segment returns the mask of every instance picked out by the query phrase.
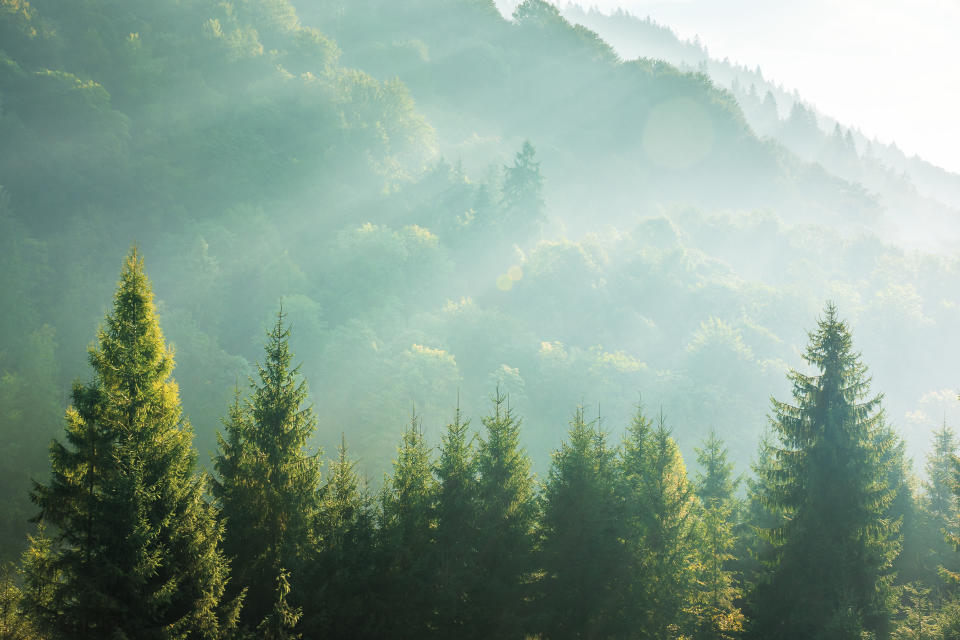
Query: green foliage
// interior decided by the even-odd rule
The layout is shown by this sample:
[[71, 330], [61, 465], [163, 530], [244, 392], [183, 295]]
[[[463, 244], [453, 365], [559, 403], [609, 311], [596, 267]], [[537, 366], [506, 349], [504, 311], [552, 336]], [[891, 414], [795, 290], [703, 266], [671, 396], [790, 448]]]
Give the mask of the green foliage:
[[727, 459], [727, 448], [712, 429], [700, 448], [696, 449], [698, 463], [703, 470], [696, 475], [695, 490], [701, 505], [700, 519], [701, 555], [698, 580], [699, 590], [693, 610], [696, 616], [694, 638], [737, 638], [744, 627], [744, 616], [737, 604], [744, 596], [731, 565], [737, 560], [734, 554], [736, 540], [735, 529], [738, 522], [740, 505], [734, 494], [740, 479], [732, 476], [733, 466]]
[[433, 503], [436, 491], [429, 451], [424, 439], [419, 419], [413, 412], [408, 426], [404, 431], [391, 476], [385, 482], [381, 498], [382, 506], [381, 540], [382, 571], [386, 581], [385, 606], [382, 620], [386, 625], [383, 633], [389, 637], [406, 638], [422, 637], [429, 629], [432, 617], [432, 584], [433, 568], [432, 539], [435, 522]]
[[909, 583], [902, 587], [896, 611], [899, 620], [891, 636], [892, 640], [938, 640], [944, 637], [944, 612], [937, 609], [931, 600], [930, 589], [923, 587], [916, 583]]
[[50, 536], [42, 529], [27, 552], [26, 585], [32, 595], [26, 608], [45, 638], [143, 637], [145, 629], [155, 638], [217, 638], [234, 624], [238, 602], [223, 601], [229, 568], [219, 549], [221, 530], [203, 496], [204, 481], [195, 474], [190, 428], [181, 411], [176, 383], [172, 380], [173, 358], [157, 322], [153, 295], [136, 249], [126, 257], [114, 302], [89, 356], [96, 378], [89, 384], [75, 384], [66, 419], [66, 442], [54, 441], [50, 451], [52, 474], [48, 484], [36, 483], [33, 498], [40, 509], [39, 520], [52, 528]]
[[493, 398], [493, 412], [482, 419], [485, 434], [479, 441], [477, 453], [478, 487], [479, 498], [477, 568], [472, 606], [477, 637], [522, 638], [528, 630], [530, 613], [526, 604], [531, 595], [531, 582], [534, 569], [533, 550], [533, 536], [537, 510], [534, 481], [530, 469], [530, 461], [519, 440], [520, 421], [514, 415], [505, 396], [498, 389]]
[[920, 507], [917, 525], [921, 538], [916, 545], [924, 556], [918, 559], [923, 572], [922, 577], [927, 585], [937, 585], [938, 589], [936, 595], [942, 595], [945, 586], [953, 584], [960, 575], [960, 562], [955, 549], [960, 521], [960, 511], [956, 494], [956, 453], [958, 445], [954, 431], [945, 422], [933, 435], [932, 450], [928, 453], [925, 467], [927, 476], [919, 502]]
[[258, 366], [259, 383], [251, 380], [251, 398], [241, 406], [238, 395], [225, 422], [226, 436], [220, 438], [220, 452], [213, 462], [219, 478], [213, 482], [213, 494], [219, 502], [226, 529], [224, 549], [233, 562], [236, 590], [247, 589], [250, 601], [241, 614], [245, 624], [255, 627], [270, 614], [270, 603], [275, 601], [272, 584], [283, 571], [290, 571], [296, 585], [315, 541], [315, 523], [319, 512], [320, 452], [309, 452], [307, 443], [317, 426], [312, 408], [307, 405], [308, 391], [297, 367], [292, 366], [292, 353], [289, 346], [290, 329], [284, 323], [282, 310], [267, 335], [264, 364]]
[[766, 531], [772, 546], [767, 575], [754, 592], [758, 614], [754, 631], [758, 637], [846, 637], [864, 630], [883, 633], [889, 616], [888, 597], [891, 564], [900, 549], [899, 522], [890, 519], [888, 512], [894, 494], [884, 462], [890, 441], [876, 436], [883, 423], [879, 396], [870, 396], [866, 368], [853, 348], [849, 328], [837, 316], [836, 306], [828, 304], [803, 358], [818, 371], [815, 376], [791, 371], [795, 405], [774, 401], [772, 423], [778, 442], [772, 449], [770, 463], [760, 469], [763, 500], [784, 517], [779, 526]]
[[365, 483], [356, 469], [357, 463], [349, 457], [344, 437], [338, 450], [337, 459], [331, 462], [324, 487], [317, 528], [320, 545], [304, 582], [309, 604], [302, 625], [307, 637], [344, 638], [377, 638], [377, 621], [371, 618], [371, 612], [376, 610], [376, 600], [379, 577], [376, 554], [375, 508]]
[[587, 422], [581, 405], [571, 418], [568, 439], [554, 455], [543, 495], [539, 531], [539, 565], [542, 572], [539, 623], [547, 637], [558, 638], [614, 637], [626, 633], [627, 622], [622, 614], [623, 596], [628, 586], [628, 555], [624, 540], [626, 535], [622, 499], [618, 492], [616, 451], [609, 447], [597, 421]]
[[12, 565], [5, 565], [0, 572], [0, 639], [7, 640], [40, 640], [24, 610], [23, 594], [16, 580], [16, 573]]
[[463, 419], [459, 405], [452, 421], [443, 432], [439, 458], [434, 466], [437, 488], [435, 512], [436, 517], [435, 552], [437, 564], [434, 596], [437, 613], [436, 630], [439, 637], [470, 637], [473, 632], [473, 582], [476, 576], [479, 527], [479, 489], [473, 440], [470, 435], [468, 419]]
[[925, 511], [945, 529], [956, 524], [957, 514], [957, 499], [954, 489], [952, 461], [960, 444], [957, 441], [955, 432], [945, 423], [933, 435], [933, 446], [927, 457], [925, 468], [928, 479], [923, 483], [924, 495], [923, 504]]
[[696, 497], [679, 450], [666, 425], [662, 411], [655, 426], [643, 413], [642, 407], [638, 407], [624, 441], [620, 461], [628, 531], [625, 538], [630, 556], [631, 581], [627, 605], [628, 618], [634, 621], [642, 638], [677, 638], [687, 632], [695, 599], [699, 541], [696, 518]]
[[285, 570], [280, 570], [276, 580], [276, 595], [273, 609], [261, 622], [257, 627], [257, 636], [266, 640], [299, 640], [302, 636], [294, 631], [303, 614], [302, 609], [292, 609], [288, 602], [288, 597], [290, 592], [289, 575]]

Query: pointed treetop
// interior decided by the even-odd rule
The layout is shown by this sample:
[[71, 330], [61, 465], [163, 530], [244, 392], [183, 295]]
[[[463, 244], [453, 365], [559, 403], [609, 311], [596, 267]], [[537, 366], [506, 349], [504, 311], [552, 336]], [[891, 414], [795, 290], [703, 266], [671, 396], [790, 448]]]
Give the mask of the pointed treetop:
[[107, 385], [122, 385], [132, 394], [143, 390], [156, 380], [165, 380], [171, 375], [174, 365], [172, 348], [166, 346], [158, 321], [152, 288], [144, 270], [144, 261], [134, 245], [124, 260], [112, 310], [106, 317], [103, 326], [99, 329], [97, 344], [89, 348], [91, 364]]

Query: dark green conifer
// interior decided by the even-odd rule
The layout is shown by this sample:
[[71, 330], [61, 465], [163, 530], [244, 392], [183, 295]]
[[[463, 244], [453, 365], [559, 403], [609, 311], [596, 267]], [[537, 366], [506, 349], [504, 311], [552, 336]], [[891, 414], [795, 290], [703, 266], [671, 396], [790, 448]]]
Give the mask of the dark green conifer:
[[891, 440], [877, 436], [882, 426], [881, 397], [870, 394], [866, 368], [853, 348], [849, 327], [837, 317], [836, 307], [829, 303], [803, 358], [817, 371], [811, 375], [792, 370], [794, 404], [773, 401], [772, 425], [778, 442], [774, 443], [770, 463], [761, 468], [762, 499], [783, 517], [778, 526], [765, 532], [771, 544], [767, 573], [754, 592], [756, 618], [752, 630], [757, 638], [858, 638], [863, 631], [884, 633], [888, 625], [890, 568], [900, 546], [898, 535], [899, 523], [888, 516], [894, 492], [889, 485], [889, 470], [884, 466]]
[[476, 570], [478, 535], [478, 484], [472, 439], [469, 435], [469, 420], [463, 420], [458, 404], [452, 423], [448, 424], [443, 435], [439, 459], [434, 470], [437, 481], [435, 555], [437, 563], [436, 571], [435, 599], [437, 610], [437, 636], [442, 637], [471, 637], [473, 633], [471, 591], [472, 580]]
[[349, 457], [345, 438], [341, 440], [336, 460], [331, 462], [323, 489], [317, 529], [320, 546], [307, 578], [309, 598], [302, 627], [307, 637], [350, 640], [377, 637], [377, 627], [371, 615], [375, 608], [374, 601], [377, 582], [375, 510], [365, 482], [356, 470], [357, 462]]
[[622, 613], [622, 595], [626, 586], [627, 548], [624, 543], [625, 533], [621, 499], [617, 484], [616, 452], [607, 445], [606, 436], [595, 421], [587, 422], [581, 405], [571, 419], [568, 439], [554, 455], [544, 493], [540, 534], [540, 565], [543, 569], [540, 624], [546, 638], [604, 638], [618, 636], [626, 630]]
[[316, 543], [314, 527], [319, 509], [320, 453], [308, 451], [308, 441], [317, 426], [311, 406], [307, 406], [308, 390], [296, 367], [292, 367], [292, 354], [289, 347], [290, 330], [285, 324], [282, 309], [268, 334], [265, 363], [258, 366], [258, 382], [251, 381], [251, 398], [244, 404], [236, 400], [225, 423], [226, 435], [220, 437], [220, 451], [214, 461], [217, 477], [213, 483], [213, 492], [221, 507], [221, 514], [226, 524], [225, 550], [234, 563], [234, 590], [247, 589], [249, 594], [242, 616], [245, 625], [255, 629], [272, 610], [277, 577], [283, 571], [289, 571], [295, 603], [299, 597], [297, 590], [302, 569]]
[[950, 541], [957, 538], [960, 519], [954, 474], [954, 469], [958, 444], [955, 432], [945, 423], [933, 433], [933, 448], [927, 456], [925, 468], [927, 479], [923, 484], [923, 492], [920, 498], [919, 524], [921, 563], [923, 570], [921, 577], [927, 584], [936, 586], [935, 597], [944, 595], [944, 588], [960, 577], [960, 560]]
[[474, 584], [473, 613], [478, 637], [523, 638], [530, 624], [529, 602], [534, 569], [533, 552], [533, 534], [537, 511], [534, 480], [531, 474], [529, 458], [520, 445], [519, 435], [520, 423], [507, 403], [507, 398], [497, 390], [493, 400], [493, 413], [482, 419], [486, 436], [480, 439], [477, 456], [479, 506], [477, 571]]
[[734, 552], [736, 542], [735, 529], [741, 508], [734, 494], [740, 479], [733, 476], [733, 464], [728, 461], [727, 450], [715, 431], [711, 430], [701, 448], [696, 449], [698, 463], [702, 470], [696, 475], [695, 490], [699, 500], [700, 560], [697, 580], [699, 585], [695, 606], [694, 638], [706, 640], [737, 638], [743, 629], [744, 617], [737, 603], [742, 597], [742, 590], [731, 567], [736, 559]]
[[954, 491], [954, 484], [952, 474], [952, 462], [958, 447], [956, 435], [952, 428], [944, 422], [940, 429], [936, 430], [933, 435], [933, 447], [927, 458], [926, 464], [927, 480], [923, 485], [925, 497], [923, 503], [926, 511], [944, 523], [953, 521], [957, 512], [957, 501]]
[[165, 344], [157, 319], [151, 288], [136, 248], [125, 259], [112, 312], [108, 314], [89, 357], [96, 377], [90, 384], [75, 384], [67, 415], [66, 441], [51, 444], [52, 479], [46, 484], [36, 483], [33, 499], [40, 508], [39, 521], [49, 526], [50, 538], [42, 530], [27, 553], [25, 567], [31, 616], [46, 638], [74, 640], [112, 638], [219, 638], [234, 625], [238, 603], [223, 602], [229, 568], [219, 548], [221, 531], [212, 508], [203, 499], [204, 478], [196, 474], [191, 429], [181, 410], [177, 385], [172, 378], [173, 353]]
[[383, 612], [384, 635], [393, 638], [421, 638], [432, 629], [433, 609], [432, 597], [433, 573], [432, 540], [434, 524], [433, 507], [435, 489], [429, 450], [424, 439], [419, 417], [413, 412], [409, 426], [404, 431], [391, 476], [386, 479], [382, 495], [382, 518], [381, 531], [382, 573], [386, 581], [384, 600], [388, 608]]
[[696, 568], [699, 559], [694, 490], [688, 479], [682, 457], [661, 413], [655, 428], [639, 406], [628, 431], [623, 446], [620, 461], [628, 531], [626, 537], [631, 563], [631, 582], [627, 610], [640, 637], [654, 639], [679, 637], [690, 629], [696, 591]]

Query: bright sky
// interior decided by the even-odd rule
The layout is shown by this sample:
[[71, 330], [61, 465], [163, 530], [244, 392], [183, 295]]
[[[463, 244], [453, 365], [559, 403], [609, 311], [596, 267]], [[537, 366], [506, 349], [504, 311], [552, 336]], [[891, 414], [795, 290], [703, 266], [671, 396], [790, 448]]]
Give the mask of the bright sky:
[[[641, 17], [649, 16], [689, 39], [698, 34], [713, 58], [727, 58], [750, 67], [759, 65], [767, 78], [799, 91], [803, 99], [845, 124], [858, 127], [868, 136], [895, 143], [904, 151], [960, 174], [960, 35], [960, 1], [956, 0], [673, 0], [579, 0], [580, 4], [608, 11], [619, 6]], [[500, 5], [512, 4], [511, 0], [497, 0]]]

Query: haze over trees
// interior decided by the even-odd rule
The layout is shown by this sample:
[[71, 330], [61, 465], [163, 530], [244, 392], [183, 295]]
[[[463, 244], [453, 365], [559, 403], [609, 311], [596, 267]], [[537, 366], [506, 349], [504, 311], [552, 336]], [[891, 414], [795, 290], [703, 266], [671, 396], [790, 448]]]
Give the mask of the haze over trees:
[[10, 564], [0, 585], [0, 638], [104, 637], [105, 629], [132, 637], [526, 637], [756, 638], [793, 633], [800, 637], [949, 637], [957, 623], [956, 384], [960, 300], [952, 186], [959, 178], [898, 159], [782, 93], [705, 55], [703, 69], [669, 64], [697, 47], [625, 15], [599, 19], [593, 32], [547, 2], [525, 0], [508, 19], [489, 0], [350, 1], [0, 0], [0, 558]]

